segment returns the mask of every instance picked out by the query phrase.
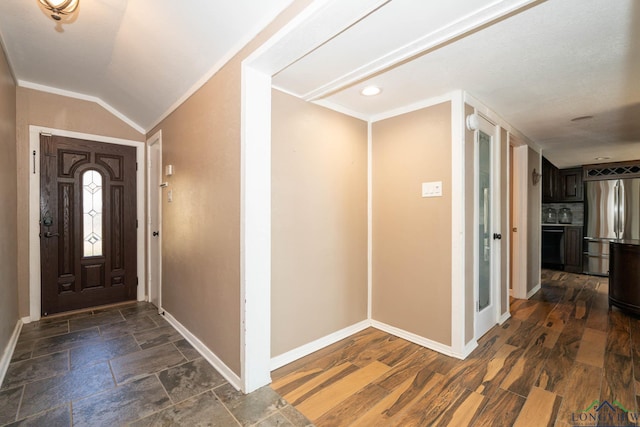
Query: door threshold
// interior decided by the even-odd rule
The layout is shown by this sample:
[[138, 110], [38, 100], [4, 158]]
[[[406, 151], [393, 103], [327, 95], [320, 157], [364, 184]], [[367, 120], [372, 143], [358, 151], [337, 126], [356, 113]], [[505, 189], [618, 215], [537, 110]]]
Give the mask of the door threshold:
[[135, 300], [130, 300], [132, 301], [127, 301], [96, 306], [62, 312], [57, 313], [46, 316], [42, 316], [40, 320], [49, 319], [53, 319], [79, 314], [90, 313], [96, 311], [102, 311], [107, 310], [113, 308], [123, 307], [131, 305], [135, 305], [139, 302]]

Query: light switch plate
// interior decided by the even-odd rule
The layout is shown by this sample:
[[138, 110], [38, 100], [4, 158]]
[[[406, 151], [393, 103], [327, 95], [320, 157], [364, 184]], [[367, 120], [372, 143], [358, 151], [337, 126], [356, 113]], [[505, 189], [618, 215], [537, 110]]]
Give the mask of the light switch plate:
[[422, 183], [422, 197], [426, 198], [427, 197], [442, 197], [442, 181], [435, 181], [433, 182], [428, 182]]

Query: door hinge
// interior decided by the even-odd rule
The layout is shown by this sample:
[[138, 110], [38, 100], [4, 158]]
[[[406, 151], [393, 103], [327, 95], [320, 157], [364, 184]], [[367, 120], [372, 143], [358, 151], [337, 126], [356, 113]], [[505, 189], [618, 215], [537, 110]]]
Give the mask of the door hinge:
[[136, 162], [136, 171], [138, 171], [138, 162]]
[[136, 218], [136, 230], [138, 227], [138, 221]]
[[480, 302], [478, 299], [477, 304], [477, 312], [480, 312]]
[[136, 285], [137, 287], [139, 283], [139, 279], [137, 276], [136, 278]]

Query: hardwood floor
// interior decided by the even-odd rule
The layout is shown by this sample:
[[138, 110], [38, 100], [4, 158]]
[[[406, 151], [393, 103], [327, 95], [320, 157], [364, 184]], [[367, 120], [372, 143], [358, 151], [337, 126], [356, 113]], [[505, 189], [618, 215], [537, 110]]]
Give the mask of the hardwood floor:
[[502, 325], [494, 327], [480, 340], [478, 348], [464, 361], [451, 358], [375, 329], [370, 328], [273, 372], [273, 388], [317, 426], [514, 426], [633, 425], [637, 413], [640, 371], [640, 320], [608, 307], [607, 295], [608, 279], [544, 270], [541, 290], [529, 300], [511, 300], [512, 317]]

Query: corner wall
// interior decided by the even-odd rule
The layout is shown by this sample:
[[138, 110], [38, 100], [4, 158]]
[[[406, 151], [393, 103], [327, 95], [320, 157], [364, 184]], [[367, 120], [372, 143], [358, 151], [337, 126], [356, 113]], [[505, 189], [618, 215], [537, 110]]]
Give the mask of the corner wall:
[[[149, 137], [162, 129], [163, 163], [175, 165], [175, 174], [167, 179], [169, 185], [163, 196], [162, 307], [196, 337], [240, 378], [241, 372], [241, 247], [241, 67], [243, 60], [307, 6], [310, 0], [295, 0], [280, 16], [209, 79], [204, 85], [149, 132]], [[169, 189], [173, 193], [173, 202], [168, 204], [166, 193]]]
[[367, 319], [367, 123], [274, 90], [272, 96], [272, 333], [271, 353], [274, 357]]
[[29, 317], [29, 177], [31, 164], [31, 157], [29, 151], [29, 126], [34, 125], [89, 134], [100, 135], [137, 141], [145, 141], [144, 135], [140, 133], [96, 103], [25, 88], [18, 87], [16, 96], [17, 144], [18, 229], [18, 261], [19, 313], [21, 317]]
[[17, 262], [17, 205], [18, 197], [17, 193], [16, 148], [16, 87], [3, 51], [0, 47], [0, 149], [2, 153], [0, 157], [0, 200], [2, 204], [0, 212], [0, 358], [2, 358], [19, 318], [18, 307]]
[[[372, 128], [373, 148], [373, 287], [372, 315], [373, 319], [450, 347], [451, 343], [452, 296], [451, 291], [451, 231], [452, 227], [451, 176], [452, 153], [451, 148], [451, 102], [447, 102], [374, 123]], [[430, 181], [442, 181], [443, 197], [421, 198], [421, 183]]]

